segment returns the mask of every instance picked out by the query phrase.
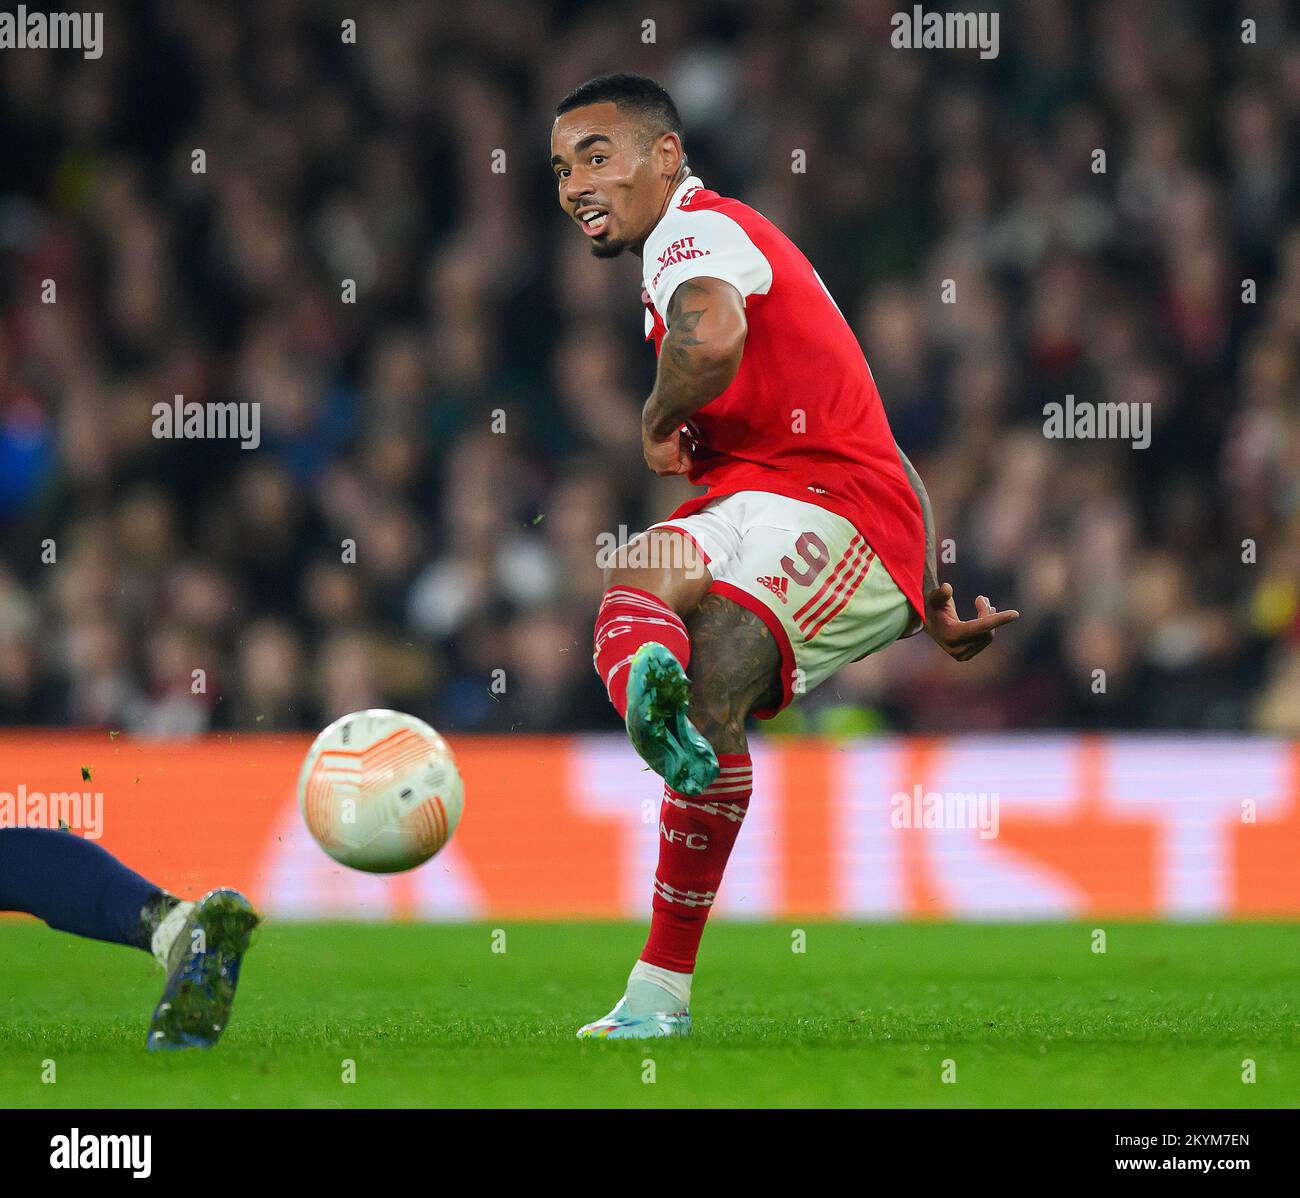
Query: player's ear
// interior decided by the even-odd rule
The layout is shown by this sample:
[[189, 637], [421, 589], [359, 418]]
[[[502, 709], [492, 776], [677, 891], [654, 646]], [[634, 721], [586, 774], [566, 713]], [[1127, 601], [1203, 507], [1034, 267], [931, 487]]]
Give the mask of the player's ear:
[[670, 179], [676, 175], [684, 158], [684, 151], [680, 140], [676, 133], [666, 131], [656, 139], [654, 149], [656, 170], [664, 177]]

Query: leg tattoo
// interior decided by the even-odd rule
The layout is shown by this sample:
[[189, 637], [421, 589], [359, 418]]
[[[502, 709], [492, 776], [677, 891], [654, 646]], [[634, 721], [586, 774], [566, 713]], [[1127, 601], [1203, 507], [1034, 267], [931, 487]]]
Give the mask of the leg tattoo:
[[779, 704], [782, 693], [780, 649], [770, 631], [753, 612], [715, 592], [708, 593], [687, 621], [692, 647], [690, 719], [718, 753], [747, 753], [744, 721], [754, 708]]

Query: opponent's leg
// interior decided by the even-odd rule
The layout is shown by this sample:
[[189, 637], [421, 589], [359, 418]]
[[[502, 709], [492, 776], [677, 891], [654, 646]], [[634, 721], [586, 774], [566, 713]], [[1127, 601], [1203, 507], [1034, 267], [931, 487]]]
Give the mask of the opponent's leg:
[[682, 617], [693, 612], [712, 581], [700, 550], [679, 531], [656, 528], [623, 547], [606, 574], [606, 590], [596, 619], [594, 665], [605, 683], [611, 701], [622, 717], [636, 752], [670, 785], [688, 794], [698, 794], [717, 777], [719, 767], [713, 750], [687, 719], [691, 691], [686, 673], [691, 657], [691, 641]]
[[780, 654], [772, 634], [750, 610], [711, 592], [688, 621], [694, 660], [690, 718], [714, 749], [722, 771], [714, 782], [699, 795], [688, 795], [666, 785], [661, 808], [659, 860], [655, 878], [651, 929], [645, 948], [630, 974], [624, 997], [606, 1017], [580, 1029], [579, 1037], [618, 1039], [688, 1035], [690, 1031], [689, 1003], [692, 977], [701, 936], [750, 800], [752, 771], [744, 725], [750, 711], [780, 704]]
[[148, 1039], [148, 1048], [207, 1047], [216, 1042], [228, 1021], [242, 956], [257, 918], [245, 897], [232, 890], [215, 890], [196, 902], [185, 902], [135, 873], [101, 847], [70, 832], [39, 829], [0, 829], [0, 910], [31, 913], [55, 929], [152, 952], [167, 972], [164, 994], [155, 1011]]
[[53, 928], [81, 936], [151, 950], [152, 939], [162, 921], [181, 901], [134, 872], [96, 844], [66, 831], [15, 828], [0, 830], [0, 910], [26, 912], [39, 918]]

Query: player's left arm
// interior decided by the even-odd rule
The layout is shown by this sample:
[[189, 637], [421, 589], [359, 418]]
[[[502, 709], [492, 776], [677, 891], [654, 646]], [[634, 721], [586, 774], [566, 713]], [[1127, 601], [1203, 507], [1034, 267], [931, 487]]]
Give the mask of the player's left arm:
[[910, 461], [901, 449], [896, 443], [896, 449], [902, 466], [921, 508], [925, 535], [925, 543], [923, 569], [923, 594], [928, 594], [938, 586], [935, 524], [931, 505], [927, 491], [922, 480]]
[[968, 661], [992, 642], [995, 629], [1020, 617], [1015, 609], [999, 612], [984, 595], [976, 598], [976, 619], [964, 621], [958, 617], [952, 584], [939, 584], [937, 578], [936, 539], [933, 512], [924, 483], [902, 450], [896, 446], [900, 461], [921, 507], [925, 532], [925, 551], [922, 592], [926, 609], [924, 623], [904, 635], [913, 635], [923, 627], [943, 650], [958, 661]]
[[700, 276], [683, 280], [672, 293], [666, 317], [667, 332], [660, 348], [655, 385], [643, 408], [643, 452], [648, 466], [658, 475], [686, 474], [691, 468], [690, 456], [679, 435], [682, 424], [729, 386], [739, 369], [747, 331], [744, 299], [734, 285], [721, 279]]

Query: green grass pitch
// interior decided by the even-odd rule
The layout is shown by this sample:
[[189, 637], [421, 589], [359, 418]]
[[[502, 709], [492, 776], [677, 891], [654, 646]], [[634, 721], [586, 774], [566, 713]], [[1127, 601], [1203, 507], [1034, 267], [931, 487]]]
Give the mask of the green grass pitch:
[[[248, 958], [234, 1017], [222, 1043], [211, 1053], [145, 1054], [144, 1031], [162, 976], [145, 955], [56, 933], [31, 922], [0, 922], [0, 1104], [11, 1107], [296, 1106], [577, 1106], [622, 1107], [797, 1106], [977, 1107], [982, 1106], [1294, 1106], [1300, 1103], [1300, 927], [1275, 925], [983, 924], [890, 925], [804, 924], [805, 952], [792, 952], [794, 924], [716, 923], [707, 933], [695, 994], [695, 1036], [686, 1042], [582, 1043], [572, 1033], [613, 1005], [644, 930], [629, 924], [505, 924], [505, 952], [494, 952], [491, 925], [271, 925], [262, 929]], [[1092, 952], [1092, 926], [1106, 928], [1106, 953]], [[1255, 1061], [1255, 1083], [1242, 1081], [1245, 1060]], [[355, 1082], [344, 1082], [345, 1061], [355, 1062]]]

